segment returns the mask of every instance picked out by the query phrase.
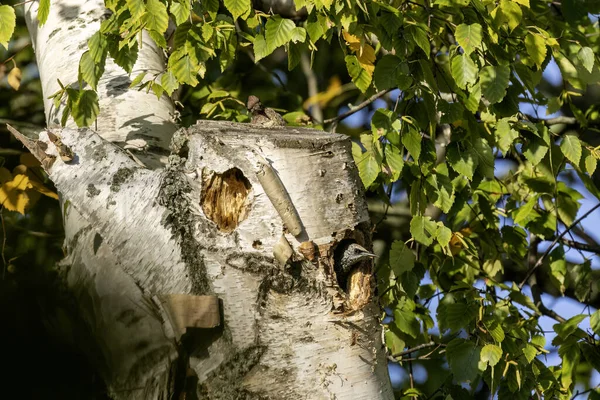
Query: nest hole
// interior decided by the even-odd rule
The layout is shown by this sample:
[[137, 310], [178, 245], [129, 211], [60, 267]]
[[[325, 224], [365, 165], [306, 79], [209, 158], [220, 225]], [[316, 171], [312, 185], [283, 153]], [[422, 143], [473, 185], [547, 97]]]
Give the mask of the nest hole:
[[251, 189], [251, 185], [240, 169], [232, 168], [221, 174], [216, 173], [212, 173], [208, 176], [203, 178], [203, 184], [201, 200], [201, 206], [206, 216], [217, 225], [220, 231], [228, 233], [233, 231], [249, 215], [250, 205], [248, 199]]

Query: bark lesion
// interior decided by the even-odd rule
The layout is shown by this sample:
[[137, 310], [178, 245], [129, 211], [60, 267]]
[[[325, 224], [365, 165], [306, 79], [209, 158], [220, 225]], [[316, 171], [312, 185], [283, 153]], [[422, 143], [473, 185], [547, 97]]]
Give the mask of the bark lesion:
[[202, 192], [200, 201], [202, 209], [207, 218], [214, 222], [222, 232], [229, 233], [235, 230], [240, 223], [247, 218], [250, 210], [249, 197], [252, 188], [250, 183], [239, 168], [232, 168], [221, 174], [212, 172], [213, 173], [203, 174], [202, 181]]

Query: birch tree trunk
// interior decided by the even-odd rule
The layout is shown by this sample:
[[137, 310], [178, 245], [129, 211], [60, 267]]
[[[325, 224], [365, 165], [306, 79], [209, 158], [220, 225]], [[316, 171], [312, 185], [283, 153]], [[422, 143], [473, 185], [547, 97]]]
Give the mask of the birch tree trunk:
[[[376, 306], [373, 302], [374, 279], [369, 261], [354, 267], [344, 286], [334, 264], [334, 248], [351, 240], [370, 247], [370, 223], [349, 140], [345, 136], [304, 129], [261, 129], [247, 125], [199, 120], [196, 126], [176, 131], [168, 116], [173, 110], [170, 100], [127, 89], [129, 76], [109, 62], [100, 85], [101, 112], [96, 129], [55, 128], [56, 116], [63, 112], [46, 101], [47, 130], [37, 138], [48, 146], [41, 152], [38, 143], [20, 139], [40, 158], [61, 194], [65, 224], [67, 257], [57, 268], [64, 308], [47, 317], [57, 334], [85, 351], [104, 379], [114, 399], [204, 398], [209, 399], [392, 399]], [[99, 1], [61, 0], [52, 2], [49, 20], [42, 28], [36, 25], [36, 2], [26, 11], [46, 98], [57, 89], [57, 79], [66, 84], [76, 82], [76, 66], [90, 36], [96, 31], [105, 9]], [[162, 70], [163, 57], [150, 40], [146, 38], [135, 69]], [[63, 162], [54, 135], [74, 152], [73, 160]], [[165, 152], [171, 140], [171, 154]]]

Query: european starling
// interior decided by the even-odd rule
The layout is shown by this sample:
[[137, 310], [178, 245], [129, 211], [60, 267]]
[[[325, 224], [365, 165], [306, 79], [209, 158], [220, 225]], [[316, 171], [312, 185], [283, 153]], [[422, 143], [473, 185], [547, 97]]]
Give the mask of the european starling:
[[251, 123], [258, 126], [265, 127], [281, 127], [285, 126], [285, 122], [281, 116], [275, 111], [273, 109], [264, 107], [257, 96], [252, 95], [248, 97], [247, 108], [251, 115]]
[[334, 255], [334, 267], [336, 272], [338, 283], [341, 288], [346, 289], [346, 286], [348, 275], [354, 266], [364, 260], [375, 258], [375, 255], [356, 243], [343, 241], [335, 250]]

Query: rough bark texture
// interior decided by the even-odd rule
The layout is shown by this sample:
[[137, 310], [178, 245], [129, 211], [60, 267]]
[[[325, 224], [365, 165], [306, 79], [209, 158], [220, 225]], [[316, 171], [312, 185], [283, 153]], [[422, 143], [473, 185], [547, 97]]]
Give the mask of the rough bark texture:
[[[352, 270], [346, 287], [339, 287], [332, 254], [339, 242], [351, 240], [370, 247], [369, 220], [348, 138], [316, 131], [281, 128], [268, 130], [245, 125], [204, 121], [174, 134], [168, 115], [172, 110], [170, 100], [126, 89], [127, 75], [109, 62], [99, 92], [102, 108], [97, 130], [55, 129], [54, 134], [73, 151], [74, 158], [66, 163], [58, 156], [54, 141], [44, 132], [39, 138], [48, 144], [40, 156], [62, 196], [67, 257], [59, 267], [58, 285], [68, 307], [48, 315], [49, 322], [60, 335], [85, 351], [103, 376], [114, 399], [179, 399], [183, 393], [209, 399], [392, 399], [377, 317], [378, 310], [372, 303], [372, 265], [365, 262]], [[57, 90], [56, 78], [67, 84], [76, 81], [76, 66], [103, 13], [97, 1], [60, 0], [53, 2], [48, 23], [40, 29], [35, 22], [35, 5], [28, 10], [28, 21], [34, 41], [45, 97]], [[155, 168], [165, 160], [165, 152], [135, 153], [149, 168], [142, 167], [123, 147], [140, 138], [161, 149], [171, 136], [173, 151], [164, 169]], [[139, 69], [162, 69], [162, 56], [151, 43], [145, 43], [138, 62]], [[199, 317], [185, 305], [202, 304], [213, 317], [210, 324], [190, 320]], [[48, 100], [46, 110], [49, 126], [53, 125], [58, 112]], [[220, 304], [221, 322], [214, 328], [215, 304]], [[200, 296], [212, 296], [209, 307]]]

